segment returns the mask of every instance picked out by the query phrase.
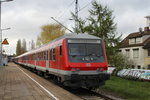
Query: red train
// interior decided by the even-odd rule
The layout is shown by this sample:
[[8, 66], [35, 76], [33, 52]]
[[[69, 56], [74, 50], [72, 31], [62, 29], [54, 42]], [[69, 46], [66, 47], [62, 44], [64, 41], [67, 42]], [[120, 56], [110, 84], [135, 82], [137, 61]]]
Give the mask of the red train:
[[54, 79], [66, 86], [73, 87], [78, 87], [95, 88], [104, 85], [105, 80], [109, 79], [109, 75], [107, 73], [107, 68], [108, 68], [107, 64], [106, 53], [104, 44], [103, 40], [97, 37], [90, 35], [86, 34], [82, 34], [70, 33], [52, 41], [52, 42], [49, 43], [40, 47], [25, 53], [15, 58], [14, 61], [19, 64], [22, 65], [26, 66], [31, 69], [35, 71], [37, 71], [37, 73], [44, 74], [44, 77], [49, 76]]

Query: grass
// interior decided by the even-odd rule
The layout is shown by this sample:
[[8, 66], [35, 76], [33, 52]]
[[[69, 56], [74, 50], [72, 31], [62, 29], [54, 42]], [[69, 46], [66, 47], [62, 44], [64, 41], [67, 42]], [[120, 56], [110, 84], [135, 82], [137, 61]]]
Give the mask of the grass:
[[129, 100], [150, 100], [150, 82], [145, 82], [135, 81], [123, 79], [119, 77], [111, 76], [110, 80], [106, 81], [106, 82], [105, 86], [101, 87], [102, 90], [106, 91], [111, 92], [116, 95], [126, 99]]

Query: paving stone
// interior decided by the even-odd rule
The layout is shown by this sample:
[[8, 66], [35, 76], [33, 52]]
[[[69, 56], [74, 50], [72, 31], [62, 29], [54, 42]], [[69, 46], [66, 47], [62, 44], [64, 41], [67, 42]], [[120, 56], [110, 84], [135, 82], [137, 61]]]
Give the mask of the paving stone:
[[76, 96], [61, 88], [47, 80], [19, 66], [13, 63], [9, 63], [9, 65], [5, 67], [0, 67], [0, 100], [56, 100], [42, 88], [38, 85], [32, 80], [24, 74], [21, 70], [22, 70], [38, 82], [50, 92], [59, 99], [60, 97], [60, 100], [81, 100], [80, 98]]

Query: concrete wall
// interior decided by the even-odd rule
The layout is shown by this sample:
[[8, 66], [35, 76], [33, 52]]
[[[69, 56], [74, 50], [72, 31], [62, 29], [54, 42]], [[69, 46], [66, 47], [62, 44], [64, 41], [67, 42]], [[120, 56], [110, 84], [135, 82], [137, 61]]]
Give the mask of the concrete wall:
[[[137, 66], [141, 66], [142, 69], [144, 66], [144, 48], [143, 50], [142, 46], [138, 46], [140, 47], [132, 47], [124, 48], [120, 48], [121, 51], [122, 49], [122, 54], [126, 56], [126, 49], [129, 49], [129, 58], [128, 56], [129, 60], [135, 61], [134, 62], [134, 64], [132, 64], [136, 67], [134, 68], [137, 68]], [[139, 54], [138, 58], [133, 58], [133, 49], [139, 49]]]
[[149, 64], [150, 66], [150, 56], [148, 56], [148, 50], [146, 49], [144, 49], [144, 67], [147, 68], [148, 66]]

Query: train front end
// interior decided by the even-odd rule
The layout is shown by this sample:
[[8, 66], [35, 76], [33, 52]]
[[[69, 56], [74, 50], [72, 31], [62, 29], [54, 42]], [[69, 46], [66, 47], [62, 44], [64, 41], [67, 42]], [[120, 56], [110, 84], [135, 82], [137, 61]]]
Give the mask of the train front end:
[[66, 39], [66, 43], [67, 53], [68, 67], [67, 65], [68, 73], [70, 75], [66, 75], [64, 84], [68, 86], [75, 87], [84, 87], [92, 89], [104, 85], [105, 81], [109, 79], [109, 74], [107, 74], [107, 68], [108, 68], [106, 55], [105, 48], [103, 40], [102, 40], [98, 38], [87, 38], [79, 37], [81, 38]]

